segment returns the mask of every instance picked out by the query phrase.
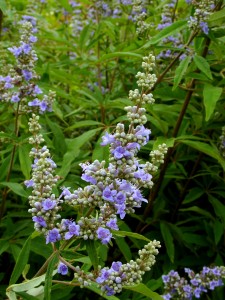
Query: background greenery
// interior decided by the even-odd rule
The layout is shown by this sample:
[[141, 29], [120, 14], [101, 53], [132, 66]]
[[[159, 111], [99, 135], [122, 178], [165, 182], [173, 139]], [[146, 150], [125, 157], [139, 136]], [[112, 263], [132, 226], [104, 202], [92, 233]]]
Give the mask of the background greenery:
[[[139, 233], [148, 238], [160, 240], [162, 247], [153, 270], [145, 275], [143, 281], [145, 285], [161, 294], [163, 288], [161, 277], [172, 269], [182, 271], [185, 266], [199, 272], [203, 266], [224, 265], [225, 257], [225, 198], [224, 179], [225, 161], [220, 149], [220, 138], [225, 117], [224, 109], [225, 29], [224, 25], [225, 11], [221, 0], [220, 11], [213, 14], [209, 19], [210, 31], [208, 36], [198, 31], [189, 47], [192, 55], [183, 61], [170, 59], [158, 60], [155, 72], [160, 79], [154, 91], [155, 105], [147, 107], [148, 125], [152, 132], [152, 139], [141, 152], [140, 158], [148, 160], [149, 151], [158, 144], [164, 142], [170, 147], [165, 162], [157, 176], [153, 190], [144, 192], [149, 199], [149, 203], [119, 223], [120, 230]], [[96, 159], [107, 160], [108, 150], [100, 146], [101, 136], [107, 130], [111, 130], [119, 122], [127, 120], [123, 107], [131, 104], [127, 96], [130, 89], [136, 88], [135, 74], [140, 70], [142, 57], [152, 51], [156, 56], [164, 49], [174, 49], [172, 45], [163, 43], [164, 37], [181, 32], [183, 43], [187, 43], [192, 33], [187, 26], [187, 19], [192, 11], [183, 0], [178, 1], [173, 25], [161, 31], [157, 30], [157, 26], [160, 22], [164, 4], [169, 1], [153, 1], [147, 5], [148, 21], [152, 26], [143, 36], [136, 35], [136, 24], [127, 18], [131, 11], [131, 6], [123, 6], [120, 18], [104, 17], [99, 13], [94, 21], [88, 19], [87, 12], [95, 1], [81, 1], [82, 11], [79, 16], [73, 15], [73, 10], [67, 0], [51, 1], [0, 0], [1, 56], [1, 71], [14, 61], [7, 48], [19, 43], [18, 23], [22, 15], [32, 15], [38, 19], [38, 41], [35, 47], [39, 60], [36, 69], [40, 77], [39, 85], [46, 93], [50, 89], [56, 91], [57, 99], [52, 113], [41, 116], [41, 122], [46, 143], [58, 167], [57, 172], [61, 177], [60, 185], [76, 188], [86, 184], [80, 179], [81, 171], [79, 163]], [[27, 126], [28, 116], [22, 116], [19, 120], [19, 136], [14, 135], [15, 113], [13, 107], [8, 103], [0, 102], [0, 190], [2, 199], [6, 198], [5, 210], [1, 210], [0, 269], [0, 298], [5, 299], [5, 291], [9, 283], [21, 283], [24, 278], [31, 279], [52, 253], [51, 245], [46, 245], [43, 237], [33, 235], [33, 223], [28, 212], [28, 193], [25, 189], [23, 181], [30, 178], [31, 164], [27, 139], [29, 135]], [[129, 261], [146, 242], [132, 237], [116, 237], [112, 247], [101, 246], [98, 251], [101, 261], [107, 265], [116, 260]], [[93, 296], [97, 299], [103, 299], [96, 293], [87, 289], [73, 288], [55, 284], [52, 288], [51, 299], [89, 299]], [[67, 256], [84, 263], [83, 269], [90, 270], [91, 262], [84, 250], [78, 253], [67, 253]], [[118, 299], [147, 299], [145, 295], [125, 289]], [[87, 23], [80, 32], [74, 36], [72, 25], [76, 17]], [[225, 288], [219, 288], [206, 299], [225, 299]], [[12, 170], [9, 169], [13, 148], [15, 152]], [[15, 276], [15, 265], [20, 258], [20, 269]], [[30, 296], [21, 294], [22, 299], [35, 299]], [[70, 216], [72, 211], [66, 211], [64, 216]], [[57, 275], [57, 279], [64, 279]]]

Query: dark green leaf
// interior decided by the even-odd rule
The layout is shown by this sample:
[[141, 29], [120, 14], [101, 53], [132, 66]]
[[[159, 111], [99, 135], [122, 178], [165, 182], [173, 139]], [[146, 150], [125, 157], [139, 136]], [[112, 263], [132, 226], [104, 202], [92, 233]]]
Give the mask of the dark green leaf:
[[165, 223], [166, 222], [161, 222], [160, 225], [161, 233], [163, 237], [164, 242], [167, 250], [167, 253], [172, 263], [174, 262], [174, 253], [175, 251], [174, 246], [173, 237], [171, 233], [169, 224]]
[[210, 66], [205, 58], [202, 57], [196, 54], [195, 54], [193, 58], [195, 63], [195, 64], [199, 70], [203, 72], [209, 79], [213, 79], [212, 76], [210, 68]]
[[217, 101], [218, 101], [222, 93], [223, 89], [223, 88], [218, 87], [207, 84], [204, 85], [203, 93], [203, 97], [205, 109], [206, 114], [205, 118], [207, 122], [208, 121], [212, 115], [215, 109]]
[[181, 61], [179, 65], [176, 69], [175, 73], [174, 82], [173, 90], [175, 90], [177, 88], [185, 74], [189, 64], [192, 58], [190, 57], [192, 56], [188, 56], [186, 57], [182, 60]]
[[56, 252], [54, 256], [52, 258], [48, 265], [47, 271], [46, 274], [44, 290], [44, 299], [47, 300], [51, 300], [51, 294], [52, 282], [53, 272], [59, 259], [58, 257], [58, 253]]
[[29, 237], [24, 244], [22, 249], [21, 250], [12, 273], [9, 284], [11, 285], [15, 283], [19, 278], [23, 271], [28, 261], [29, 257], [31, 240], [31, 237]]
[[138, 239], [148, 241], [146, 242], [150, 242], [150, 240], [142, 235], [137, 233], [130, 232], [124, 231], [116, 231], [112, 230], [113, 234], [113, 235], [117, 236], [126, 237], [130, 237]]
[[25, 179], [30, 179], [31, 164], [31, 160], [29, 156], [30, 148], [31, 148], [30, 146], [26, 144], [23, 144], [19, 146], [19, 155], [20, 167], [22, 172], [25, 177]]
[[28, 197], [28, 193], [24, 190], [21, 184], [13, 182], [0, 182], [0, 186], [3, 185], [1, 186], [6, 186], [10, 189], [16, 194], [22, 197], [28, 198], [26, 197]]
[[91, 261], [95, 271], [96, 270], [98, 269], [99, 262], [98, 264], [98, 258], [95, 242], [96, 241], [88, 239], [85, 243], [88, 255]]
[[141, 283], [140, 284], [133, 286], [125, 286], [124, 289], [131, 290], [135, 292], [139, 293], [147, 297], [149, 298], [147, 299], [156, 300], [163, 300], [163, 299], [158, 293], [154, 292], [145, 285]]

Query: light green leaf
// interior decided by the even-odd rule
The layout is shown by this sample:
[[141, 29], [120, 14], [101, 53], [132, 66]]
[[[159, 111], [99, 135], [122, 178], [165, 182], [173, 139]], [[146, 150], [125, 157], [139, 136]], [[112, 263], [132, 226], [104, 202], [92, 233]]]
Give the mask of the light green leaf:
[[28, 294], [29, 293], [21, 292], [20, 292], [15, 293], [19, 296], [21, 296], [23, 300], [38, 300], [41, 298], [38, 298]]
[[213, 79], [212, 76], [210, 68], [210, 66], [205, 58], [202, 57], [196, 54], [195, 54], [193, 58], [195, 63], [195, 64], [199, 70], [203, 72], [208, 78], [212, 80]]
[[161, 222], [160, 225], [161, 233], [163, 237], [167, 251], [167, 253], [169, 257], [171, 262], [173, 263], [174, 261], [174, 256], [175, 250], [174, 246], [173, 237], [170, 230], [169, 224], [164, 222]]
[[32, 279], [20, 284], [15, 284], [11, 285], [7, 288], [7, 292], [13, 291], [14, 292], [21, 292], [30, 290], [40, 285], [45, 279], [45, 275], [46, 277], [45, 273], [44, 275], [37, 277], [36, 277], [33, 279]]
[[117, 236], [126, 237], [130, 237], [135, 238], [140, 240], [144, 240], [145, 241], [150, 242], [150, 240], [142, 235], [137, 233], [130, 232], [124, 231], [118, 231], [112, 230], [113, 234], [113, 235]]
[[208, 121], [212, 115], [215, 109], [217, 101], [218, 101], [222, 93], [223, 89], [223, 88], [218, 87], [207, 84], [204, 85], [203, 94], [203, 99], [206, 113], [205, 120]]
[[191, 60], [192, 59], [191, 56], [188, 56], [186, 57], [181, 61], [179, 65], [176, 69], [175, 73], [173, 89], [174, 91], [177, 88], [183, 77], [186, 72], [186, 71]]
[[0, 3], [0, 8], [2, 11], [4, 15], [6, 15], [7, 7], [6, 1], [5, 0], [1, 0]]
[[22, 197], [28, 198], [26, 197], [28, 197], [28, 193], [24, 190], [21, 184], [12, 182], [0, 182], [0, 185], [5, 186], [6, 186], [10, 189], [16, 194]]
[[225, 9], [222, 9], [222, 10], [214, 12], [214, 13], [210, 15], [209, 20], [210, 25], [214, 25], [219, 23], [217, 22], [222, 22], [224, 25], [225, 13]]
[[135, 292], [139, 293], [147, 297], [149, 298], [147, 299], [156, 300], [163, 300], [163, 299], [158, 293], [154, 292], [145, 285], [141, 283], [140, 284], [133, 286], [124, 286], [124, 289], [131, 290]]
[[57, 263], [59, 259], [58, 257], [58, 253], [56, 252], [52, 258], [48, 266], [46, 274], [44, 290], [44, 299], [47, 300], [51, 300], [51, 296], [52, 282], [53, 272]]
[[9, 284], [11, 285], [15, 283], [19, 278], [23, 271], [28, 261], [29, 257], [30, 249], [31, 237], [29, 237], [24, 244], [19, 255], [12, 273]]
[[23, 144], [19, 146], [19, 155], [20, 167], [22, 172], [26, 179], [28, 179], [30, 178], [31, 164], [31, 160], [29, 156], [30, 148], [31, 148], [30, 146], [26, 144]]
[[187, 21], [182, 20], [180, 21], [174, 22], [173, 24], [167, 27], [162, 30], [152, 38], [151, 38], [149, 42], [148, 42], [142, 47], [145, 48], [149, 48], [149, 46], [156, 44], [160, 41], [168, 36], [169, 36], [177, 32], [178, 31], [180, 31], [187, 26]]

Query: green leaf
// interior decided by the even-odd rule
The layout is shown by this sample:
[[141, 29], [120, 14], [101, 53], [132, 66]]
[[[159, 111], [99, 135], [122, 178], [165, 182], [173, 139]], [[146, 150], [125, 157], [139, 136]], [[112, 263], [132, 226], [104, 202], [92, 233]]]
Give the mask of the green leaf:
[[225, 161], [221, 156], [218, 150], [210, 145], [209, 144], [198, 141], [184, 140], [179, 139], [179, 141], [199, 151], [204, 153], [217, 160], [221, 165], [224, 170], [225, 170]]
[[15, 283], [19, 278], [23, 271], [28, 261], [30, 251], [31, 237], [29, 237], [24, 244], [22, 249], [21, 250], [12, 273], [9, 284], [11, 285]]
[[205, 58], [202, 57], [197, 55], [196, 53], [193, 58], [195, 63], [195, 64], [199, 70], [203, 72], [208, 78], [212, 80], [213, 79], [212, 76], [210, 68], [210, 66]]
[[102, 292], [96, 283], [92, 282], [91, 283], [89, 286], [86, 286], [84, 287], [92, 291], [101, 296], [101, 298], [103, 298], [109, 300], [118, 300], [120, 299], [115, 296], [107, 296], [106, 294], [102, 294]]
[[218, 101], [222, 93], [223, 89], [223, 88], [218, 87], [207, 84], [204, 85], [203, 94], [203, 100], [205, 108], [205, 112], [206, 116], [205, 115], [205, 120], [208, 121], [212, 115], [215, 109], [217, 101]]
[[214, 12], [214, 13], [210, 15], [209, 20], [210, 25], [214, 25], [219, 23], [217, 22], [222, 22], [224, 25], [225, 13], [225, 9], [222, 9], [222, 10]]
[[149, 298], [147, 299], [158, 300], [163, 300], [163, 299], [158, 293], [154, 292], [145, 285], [142, 283], [139, 284], [134, 286], [124, 286], [124, 289], [131, 290], [135, 292], [139, 293], [147, 297]]
[[222, 236], [223, 236], [224, 230], [225, 229], [223, 225], [220, 221], [221, 220], [216, 219], [214, 224], [214, 228], [213, 226], [215, 241], [216, 245], [218, 244]]
[[190, 57], [192, 56], [188, 56], [182, 60], [179, 65], [176, 69], [175, 73], [173, 89], [174, 91], [177, 88], [181, 81], [185, 73], [192, 58]]
[[6, 1], [5, 0], [1, 0], [0, 3], [0, 8], [2, 11], [4, 15], [6, 15], [7, 7]]
[[190, 211], [195, 212], [199, 214], [203, 215], [211, 219], [212, 220], [214, 220], [214, 217], [207, 211], [196, 206], [191, 206], [193, 207], [182, 209], [180, 209], [180, 211], [185, 212]]
[[6, 186], [10, 189], [16, 194], [22, 197], [28, 198], [26, 197], [28, 197], [28, 193], [24, 190], [21, 184], [12, 182], [0, 182], [0, 185], [5, 186]]
[[118, 231], [112, 230], [113, 234], [113, 235], [117, 236], [126, 237], [130, 237], [135, 238], [140, 240], [144, 240], [145, 241], [150, 242], [150, 240], [142, 235], [137, 233], [130, 232], [124, 231]]
[[105, 54], [100, 58], [99, 62], [103, 62], [104, 61], [112, 58], [123, 57], [130, 57], [128, 56], [135, 57], [141, 59], [142, 59], [143, 56], [140, 54], [139, 54], [132, 52], [114, 52], [112, 53]]
[[95, 242], [96, 241], [88, 239], [85, 243], [88, 255], [91, 261], [95, 271], [96, 270], [98, 269], [98, 265], [99, 265], [97, 252]]
[[88, 141], [93, 137], [95, 136], [97, 132], [101, 130], [101, 128], [97, 128], [97, 129], [90, 130], [86, 132], [83, 133], [83, 134], [76, 138], [68, 140], [66, 140], [67, 144], [67, 151], [63, 157], [62, 167], [58, 173], [59, 176], [66, 177], [67, 175], [70, 171], [71, 165], [72, 163], [79, 154], [80, 152], [80, 148]]
[[175, 250], [174, 246], [173, 237], [171, 233], [169, 224], [164, 222], [161, 222], [160, 225], [161, 233], [163, 237], [164, 242], [166, 247], [168, 256], [169, 256], [171, 262], [173, 263], [174, 261], [174, 256]]
[[30, 290], [40, 285], [45, 279], [45, 275], [46, 277], [45, 273], [44, 275], [40, 276], [20, 284], [15, 284], [11, 285], [7, 288], [7, 292], [13, 291], [14, 292], [21, 292]]
[[103, 123], [92, 120], [83, 120], [85, 121], [81, 121], [77, 122], [71, 126], [70, 126], [64, 130], [66, 131], [64, 132], [68, 131], [78, 128], [84, 127], [88, 126], [86, 127], [93, 126], [100, 126], [98, 127], [102, 126], [100, 127], [106, 126]]
[[216, 215], [218, 217], [222, 220], [224, 227], [225, 225], [225, 205], [220, 202], [219, 200], [214, 197], [210, 195], [209, 196], [209, 200], [211, 204], [212, 205]]
[[58, 253], [56, 252], [54, 256], [52, 258], [48, 266], [46, 274], [44, 290], [44, 299], [47, 300], [51, 300], [51, 294], [52, 282], [53, 272], [57, 263], [59, 259], [58, 257]]
[[38, 300], [41, 298], [38, 298], [28, 294], [29, 293], [21, 292], [20, 292], [15, 293], [19, 296], [21, 296], [23, 300]]
[[130, 248], [126, 242], [124, 238], [120, 237], [118, 237], [115, 239], [117, 246], [118, 244], [118, 247], [126, 260], [126, 261], [130, 261], [132, 258], [132, 256]]
[[162, 30], [152, 38], [151, 38], [149, 42], [148, 42], [142, 47], [145, 48], [149, 48], [149, 46], [156, 44], [160, 41], [168, 36], [169, 36], [177, 32], [178, 31], [180, 31], [187, 26], [187, 22], [186, 20], [182, 20], [180, 21], [174, 22], [174, 23], [167, 27]]
[[28, 179], [30, 178], [31, 164], [32, 164], [31, 160], [29, 156], [30, 148], [31, 148], [30, 146], [26, 144], [23, 144], [19, 146], [19, 155], [20, 167], [22, 172], [26, 179]]

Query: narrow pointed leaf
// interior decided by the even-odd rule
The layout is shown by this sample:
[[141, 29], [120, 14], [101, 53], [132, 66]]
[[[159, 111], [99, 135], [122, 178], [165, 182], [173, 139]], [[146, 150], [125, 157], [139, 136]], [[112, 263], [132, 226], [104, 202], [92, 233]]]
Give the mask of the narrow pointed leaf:
[[205, 58], [204, 58], [200, 56], [196, 55], [193, 57], [195, 64], [199, 70], [203, 72], [209, 79], [213, 79], [212, 76], [210, 68], [210, 66]]
[[192, 57], [188, 56], [182, 60], [179, 65], [176, 69], [175, 73], [174, 82], [173, 90], [175, 90], [177, 88], [185, 74], [189, 64], [191, 60], [191, 58]]
[[57, 263], [59, 259], [58, 258], [58, 253], [56, 253], [51, 260], [48, 266], [46, 274], [44, 290], [44, 299], [47, 300], [51, 300], [51, 294], [52, 282], [53, 272], [55, 268], [56, 264]]
[[163, 300], [163, 299], [158, 293], [154, 292], [145, 285], [141, 283], [142, 284], [140, 284], [133, 286], [125, 286], [124, 289], [131, 290], [135, 292], [139, 293], [147, 297], [147, 299], [156, 300]]

